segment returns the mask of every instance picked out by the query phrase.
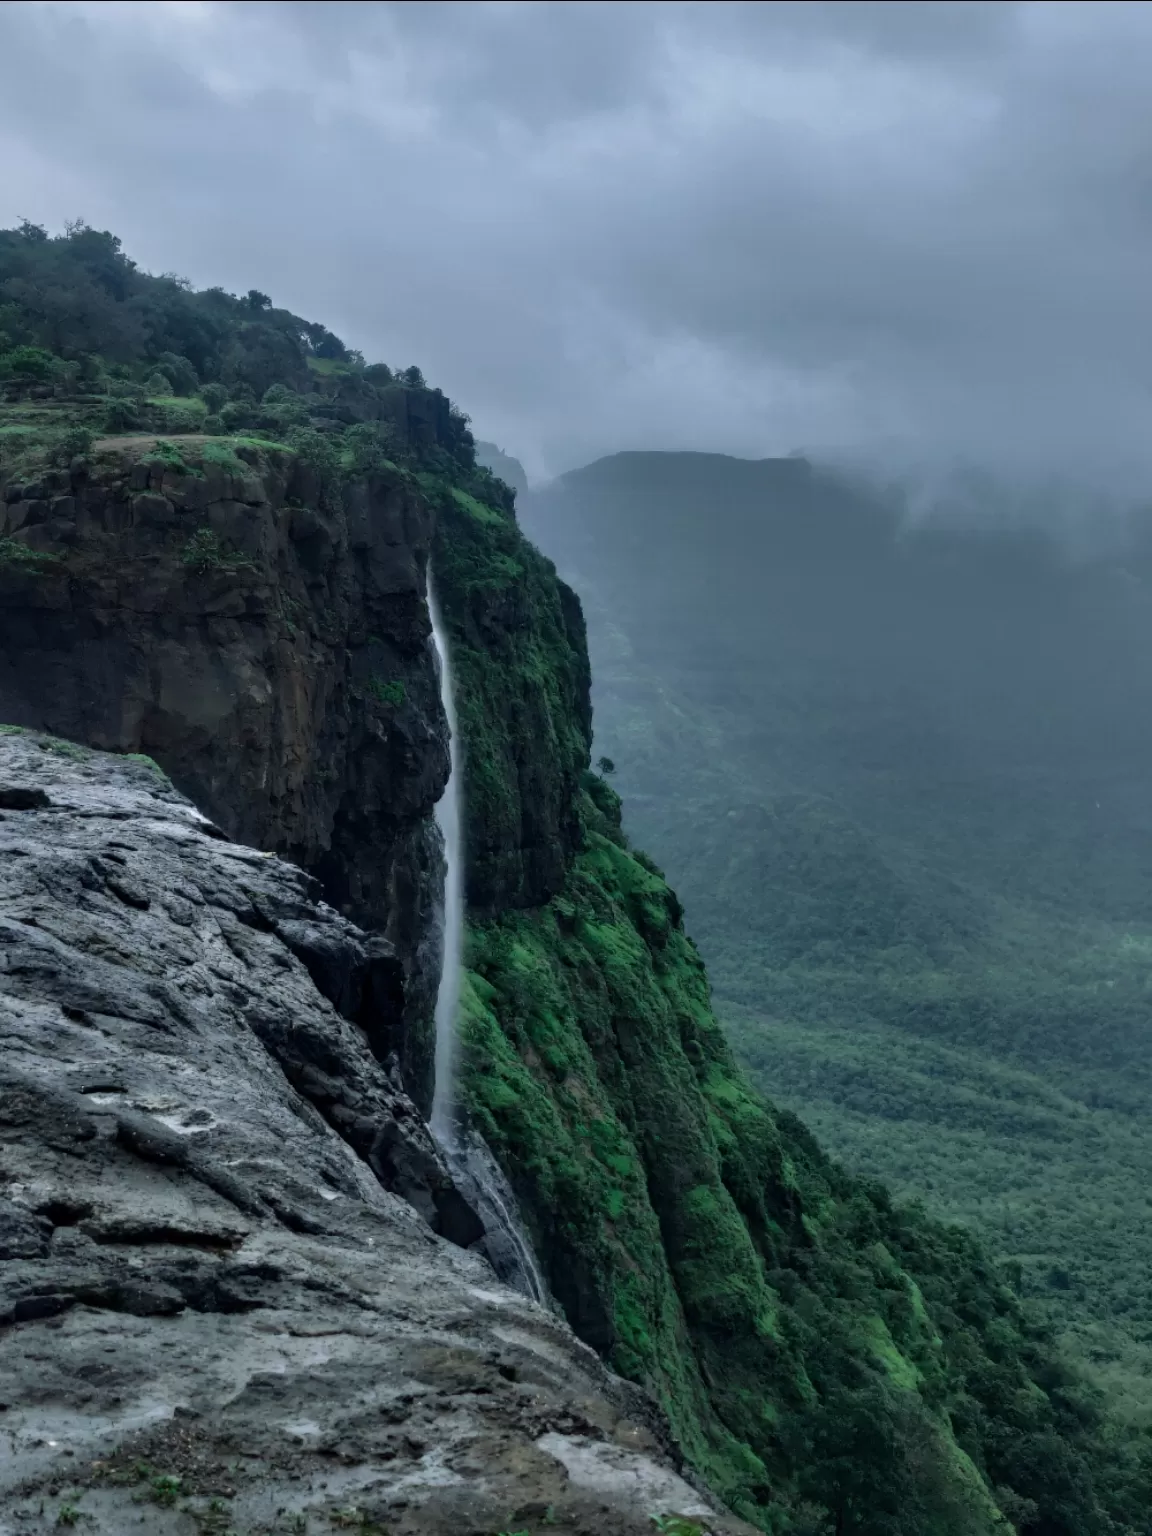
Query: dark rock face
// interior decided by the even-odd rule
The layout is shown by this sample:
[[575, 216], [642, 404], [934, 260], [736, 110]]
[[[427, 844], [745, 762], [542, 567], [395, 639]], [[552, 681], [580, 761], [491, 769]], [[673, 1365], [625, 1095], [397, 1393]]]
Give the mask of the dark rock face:
[[452, 1187], [415, 1109], [353, 1019], [387, 971], [385, 950], [315, 899], [314, 881], [272, 856], [228, 842], [153, 769], [21, 734], [0, 736], [0, 1002], [0, 1332], [6, 1453], [0, 1460], [0, 1530], [32, 1536], [83, 1515], [86, 1529], [109, 1536], [142, 1523], [157, 1534], [228, 1526], [270, 1533], [298, 1516], [412, 1534], [515, 1527], [535, 1531], [545, 1516], [578, 1533], [644, 1532], [653, 1513], [691, 1513], [734, 1532], [673, 1469], [660, 1423], [641, 1396], [613, 1378], [550, 1314], [500, 1285], [482, 1259], [451, 1245], [474, 1240], [478, 1224]]
[[327, 899], [361, 926], [382, 931], [396, 953], [405, 1002], [381, 1051], [398, 1050], [415, 1100], [427, 1110], [432, 1089], [430, 1020], [438, 967], [434, 915], [442, 874], [439, 843], [429, 817], [449, 769], [445, 726], [430, 645], [425, 573], [434, 517], [410, 480], [384, 473], [346, 487], [339, 506], [325, 505], [313, 472], [284, 451], [241, 448], [251, 464], [183, 438], [184, 465], [165, 462], [149, 441], [121, 443], [95, 459], [95, 470], [53, 471], [40, 484], [10, 486], [0, 520], [0, 537], [18, 534], [25, 559], [0, 561], [0, 719], [117, 752], [149, 754], [231, 837], [286, 856], [321, 879]]

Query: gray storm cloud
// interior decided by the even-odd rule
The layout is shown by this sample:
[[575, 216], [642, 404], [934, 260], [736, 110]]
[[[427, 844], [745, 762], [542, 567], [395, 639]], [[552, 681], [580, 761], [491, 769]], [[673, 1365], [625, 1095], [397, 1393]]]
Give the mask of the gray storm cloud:
[[298, 311], [323, 320], [371, 356], [420, 366], [472, 412], [478, 432], [516, 450], [539, 475], [624, 447], [688, 447], [760, 455], [800, 446], [1145, 472], [1149, 455], [1149, 272], [1152, 268], [1152, 7], [1141, 4], [851, 4], [261, 4], [21, 4], [0, 8], [6, 103], [0, 126], [0, 216], [59, 224], [75, 215], [116, 230], [143, 265], [236, 289], [257, 285]]

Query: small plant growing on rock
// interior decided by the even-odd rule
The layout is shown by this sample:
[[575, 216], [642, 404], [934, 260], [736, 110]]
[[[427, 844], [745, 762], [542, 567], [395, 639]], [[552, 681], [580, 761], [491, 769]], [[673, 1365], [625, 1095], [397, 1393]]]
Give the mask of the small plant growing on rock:
[[0, 538], [0, 566], [15, 567], [38, 573], [47, 565], [59, 561], [63, 558], [59, 553], [37, 550], [13, 538]]
[[142, 1480], [146, 1480], [147, 1486], [143, 1496], [152, 1502], [165, 1507], [173, 1507], [183, 1491], [183, 1478], [174, 1474], [153, 1473], [151, 1469], [145, 1468]]
[[212, 571], [234, 571], [242, 569], [256, 570], [254, 563], [238, 553], [226, 551], [215, 532], [208, 528], [201, 528], [194, 533], [181, 552], [181, 562], [192, 571], [203, 574]]
[[367, 687], [368, 693], [379, 702], [393, 709], [398, 708], [405, 702], [406, 692], [403, 682], [398, 680], [386, 681], [374, 675], [369, 681]]

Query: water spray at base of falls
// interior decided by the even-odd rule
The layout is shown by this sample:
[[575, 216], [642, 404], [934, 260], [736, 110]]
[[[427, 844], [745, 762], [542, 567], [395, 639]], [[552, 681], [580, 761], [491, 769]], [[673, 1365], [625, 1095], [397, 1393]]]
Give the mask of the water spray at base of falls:
[[430, 1129], [462, 1194], [475, 1209], [486, 1229], [479, 1245], [502, 1280], [546, 1306], [549, 1296], [518, 1213], [514, 1194], [482, 1137], [460, 1127], [456, 1094], [457, 1028], [463, 958], [464, 921], [462, 779], [452, 673], [446, 632], [430, 575], [427, 594], [439, 674], [441, 699], [449, 730], [450, 771], [446, 788], [433, 812], [443, 840], [446, 869], [442, 909], [441, 968], [435, 1007], [435, 1077]]

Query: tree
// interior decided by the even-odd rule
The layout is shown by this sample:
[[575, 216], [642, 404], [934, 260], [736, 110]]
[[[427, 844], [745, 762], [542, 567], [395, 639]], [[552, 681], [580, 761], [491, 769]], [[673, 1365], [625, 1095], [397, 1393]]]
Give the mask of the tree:
[[601, 774], [608, 777], [616, 772], [616, 765], [612, 759], [606, 756], [601, 756], [597, 761], [597, 767]]

